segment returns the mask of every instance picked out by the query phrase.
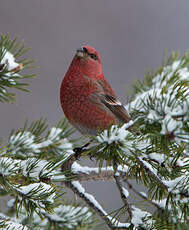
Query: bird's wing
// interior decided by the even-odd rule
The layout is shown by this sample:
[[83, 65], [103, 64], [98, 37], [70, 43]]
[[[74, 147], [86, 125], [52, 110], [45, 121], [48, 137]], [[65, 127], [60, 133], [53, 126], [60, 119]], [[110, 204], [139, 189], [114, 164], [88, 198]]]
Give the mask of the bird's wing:
[[85, 78], [92, 82], [89, 84], [94, 86], [95, 90], [91, 95], [90, 98], [96, 105], [102, 107], [108, 111], [108, 112], [113, 113], [114, 116], [122, 123], [128, 123], [131, 119], [129, 115], [126, 110], [117, 97], [111, 86], [109, 84], [104, 77], [98, 80], [92, 80], [92, 79], [85, 76]]
[[121, 103], [116, 97], [106, 94], [100, 94], [100, 99], [103, 104], [123, 123], [126, 123], [130, 121], [131, 119], [129, 115], [124, 107]]

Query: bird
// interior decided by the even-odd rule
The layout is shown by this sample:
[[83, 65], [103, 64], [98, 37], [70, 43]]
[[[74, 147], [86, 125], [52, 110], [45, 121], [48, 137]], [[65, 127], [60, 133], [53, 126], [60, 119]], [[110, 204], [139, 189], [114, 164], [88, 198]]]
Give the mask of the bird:
[[118, 98], [115, 93], [111, 86], [107, 81], [103, 73], [102, 68], [102, 62], [98, 51], [94, 48], [88, 45], [85, 45], [80, 48], [76, 50], [76, 53], [62, 81], [60, 89], [60, 100], [62, 109], [66, 117], [71, 124], [84, 135], [89, 135], [93, 136], [98, 134], [100, 130], [104, 130], [113, 125], [118, 125], [124, 123], [128, 123], [131, 119], [131, 118], [127, 111]]

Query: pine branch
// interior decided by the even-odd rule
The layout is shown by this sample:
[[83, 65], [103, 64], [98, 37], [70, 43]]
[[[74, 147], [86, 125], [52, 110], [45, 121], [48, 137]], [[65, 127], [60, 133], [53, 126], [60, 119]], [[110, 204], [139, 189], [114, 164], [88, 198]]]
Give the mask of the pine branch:
[[[24, 43], [23, 42], [19, 42], [17, 38], [15, 39], [11, 39], [9, 35], [4, 35], [2, 34], [0, 38], [0, 101], [4, 103], [5, 102], [13, 102], [15, 98], [15, 94], [9, 92], [9, 88], [15, 88], [23, 91], [28, 92], [28, 89], [24, 88], [29, 85], [26, 83], [21, 82], [23, 79], [36, 77], [33, 73], [28, 75], [21, 73], [23, 69], [34, 68], [33, 63], [34, 62], [25, 58], [21, 58], [21, 56], [25, 54], [29, 49], [25, 47]], [[16, 60], [18, 60], [19, 59], [18, 63]]]
[[166, 184], [164, 183], [163, 182], [152, 169], [151, 164], [150, 166], [147, 162], [143, 161], [140, 157], [138, 157], [136, 158], [138, 163], [142, 166], [149, 175], [149, 176], [153, 177], [154, 180], [163, 188], [167, 191], [168, 191], [168, 188]]
[[129, 189], [130, 189], [136, 194], [144, 200], [148, 202], [154, 206], [156, 208], [161, 209], [159, 205], [155, 202], [151, 200], [145, 195], [143, 194], [145, 193], [140, 192], [136, 189], [135, 188], [127, 179], [124, 179], [124, 182], [128, 185]]
[[[64, 184], [70, 189], [78, 196], [102, 218], [106, 223], [109, 227], [111, 229], [128, 229], [128, 228], [130, 224], [126, 223], [126, 224], [119, 223], [116, 219], [109, 216], [108, 215], [103, 209], [93, 196], [90, 194], [85, 192], [85, 190], [78, 181], [74, 181], [70, 182], [71, 181], [65, 181]], [[73, 154], [72, 156], [68, 161], [67, 159], [66, 164], [63, 165], [62, 170], [71, 170], [74, 159], [75, 158]], [[69, 176], [73, 173], [66, 175]], [[77, 155], [77, 159], [78, 159], [78, 155], [76, 154], [75, 156]]]
[[[184, 178], [184, 176], [182, 177], [177, 177], [177, 179], [173, 182], [171, 180], [171, 184], [170, 183], [169, 180], [161, 180], [159, 176], [157, 174], [155, 170], [156, 169], [152, 169], [152, 166], [141, 158], [142, 157], [136, 157], [137, 161], [153, 179], [164, 189], [170, 194], [168, 195], [175, 195], [174, 189], [176, 188], [179, 183], [179, 182], [183, 182]], [[188, 192], [184, 193], [182, 191], [177, 191], [177, 195], [178, 193], [183, 197], [189, 198], [189, 194]], [[173, 184], [174, 183], [174, 185], [171, 185]], [[170, 186], [169, 187], [169, 183], [170, 185]], [[178, 188], [176, 189], [178, 190]], [[186, 183], [187, 185], [187, 182]]]
[[19, 223], [15, 221], [16, 220], [12, 218], [12, 219], [9, 217], [1, 213], [0, 214], [0, 229], [9, 230], [30, 230], [30, 228], [28, 228], [24, 223], [24, 225]]
[[124, 189], [121, 182], [119, 175], [118, 168], [115, 162], [114, 167], [114, 178], [116, 182], [116, 184], [120, 193], [121, 198], [125, 206], [126, 211], [128, 211], [130, 219], [132, 219], [132, 208], [128, 202], [126, 194], [124, 191]]
[[[86, 166], [82, 166], [75, 161], [72, 165], [71, 170], [74, 175], [73, 178], [73, 180], [84, 181], [90, 181], [109, 180], [113, 180], [114, 178], [114, 172], [113, 167], [105, 167], [98, 169], [100, 168], [94, 168]], [[124, 179], [129, 177], [128, 174], [128, 170], [129, 170], [127, 166], [123, 166], [119, 165], [117, 168], [117, 170], [119, 174], [119, 178]]]
[[91, 194], [85, 192], [85, 190], [78, 181], [74, 181], [76, 182], [65, 182], [66, 186], [70, 189], [79, 197], [91, 208], [104, 220], [110, 229], [129, 229], [127, 228], [131, 225], [127, 223], [123, 224], [119, 222], [115, 219], [111, 217], [107, 214], [96, 200]]

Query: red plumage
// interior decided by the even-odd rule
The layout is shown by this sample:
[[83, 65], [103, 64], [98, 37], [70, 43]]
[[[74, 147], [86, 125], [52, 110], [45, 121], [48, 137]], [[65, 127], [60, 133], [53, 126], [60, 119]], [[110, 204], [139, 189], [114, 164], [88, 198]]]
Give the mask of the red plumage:
[[74, 57], [72, 62], [62, 82], [60, 91], [60, 95], [61, 105], [65, 115], [71, 124], [79, 130], [82, 134], [96, 135], [99, 129], [106, 129], [109, 125], [114, 124], [125, 123], [129, 121], [130, 117], [125, 109], [117, 98], [115, 93], [111, 87], [106, 80], [102, 72], [102, 66], [99, 54], [95, 49], [89, 46], [83, 46], [82, 49], [79, 49]]

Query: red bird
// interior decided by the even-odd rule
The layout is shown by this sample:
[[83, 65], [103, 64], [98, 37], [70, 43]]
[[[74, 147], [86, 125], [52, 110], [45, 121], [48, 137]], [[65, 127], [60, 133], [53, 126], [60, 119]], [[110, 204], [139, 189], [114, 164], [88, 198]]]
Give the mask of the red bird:
[[60, 91], [60, 95], [61, 105], [65, 115], [71, 124], [76, 128], [83, 134], [96, 135], [100, 129], [106, 129], [109, 125], [113, 124], [128, 123], [131, 119], [129, 115], [117, 97], [115, 93], [112, 88], [106, 80], [103, 74], [102, 69], [102, 65], [100, 57], [98, 52], [92, 47], [86, 45], [79, 49], [78, 49], [66, 74], [62, 82]]

